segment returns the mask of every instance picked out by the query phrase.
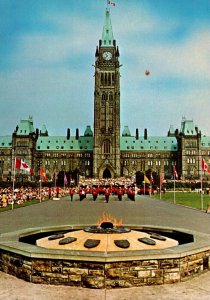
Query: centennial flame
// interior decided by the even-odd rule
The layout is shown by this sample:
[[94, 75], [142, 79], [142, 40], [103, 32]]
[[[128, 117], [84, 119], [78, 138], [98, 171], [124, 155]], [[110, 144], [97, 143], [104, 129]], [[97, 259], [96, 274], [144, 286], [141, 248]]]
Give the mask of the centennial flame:
[[104, 212], [103, 211], [101, 219], [96, 222], [96, 224], [99, 228], [100, 226], [103, 222], [109, 222], [113, 223], [114, 227], [118, 227], [122, 226], [122, 216], [118, 222], [116, 218], [117, 217], [112, 217], [111, 215], [107, 214]]

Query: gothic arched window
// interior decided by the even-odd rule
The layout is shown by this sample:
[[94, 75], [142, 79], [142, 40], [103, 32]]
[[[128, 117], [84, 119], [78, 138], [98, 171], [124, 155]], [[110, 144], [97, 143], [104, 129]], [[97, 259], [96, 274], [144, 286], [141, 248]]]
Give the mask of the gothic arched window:
[[108, 73], [108, 85], [111, 85], [111, 75], [112, 74]]
[[109, 94], [109, 100], [110, 106], [113, 106], [113, 93], [111, 91]]
[[110, 145], [110, 141], [109, 140], [105, 140], [103, 146], [104, 154], [110, 154], [111, 146]]
[[107, 85], [107, 73], [105, 73], [105, 85]]
[[101, 84], [104, 85], [104, 73], [101, 73]]
[[104, 106], [105, 106], [106, 100], [106, 94], [104, 93], [102, 94], [102, 98], [101, 105]]
[[112, 85], [116, 84], [115, 83], [115, 75], [116, 74], [112, 73]]

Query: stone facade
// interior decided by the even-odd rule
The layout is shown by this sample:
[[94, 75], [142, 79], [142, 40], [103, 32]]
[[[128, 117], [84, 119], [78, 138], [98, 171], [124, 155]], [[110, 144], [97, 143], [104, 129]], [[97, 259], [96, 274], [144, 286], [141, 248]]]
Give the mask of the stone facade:
[[106, 263], [86, 261], [71, 261], [67, 260], [41, 259], [31, 258], [16, 254], [7, 251], [1, 250], [0, 257], [0, 270], [4, 272], [33, 283], [76, 286], [101, 289], [102, 288], [120, 288], [167, 284], [181, 282], [210, 268], [210, 250], [175, 258], [147, 259], [119, 262], [110, 262]]

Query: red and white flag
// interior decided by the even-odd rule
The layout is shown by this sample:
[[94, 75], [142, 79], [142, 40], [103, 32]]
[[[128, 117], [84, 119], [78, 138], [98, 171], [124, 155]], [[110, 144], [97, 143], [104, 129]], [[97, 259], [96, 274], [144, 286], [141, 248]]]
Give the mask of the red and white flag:
[[43, 181], [46, 182], [47, 182], [47, 178], [45, 172], [43, 168], [40, 168], [40, 176], [41, 176]]
[[111, 5], [115, 6], [115, 2], [109, 1], [108, 0], [108, 4]]
[[204, 159], [202, 159], [202, 170], [207, 171], [209, 172], [209, 168], [207, 163], [206, 163]]
[[15, 158], [15, 168], [18, 169], [23, 170], [29, 173], [33, 174], [33, 170], [21, 159], [17, 158]]
[[162, 185], [164, 183], [165, 179], [164, 178], [164, 174], [162, 173], [160, 173], [160, 185]]
[[173, 166], [173, 172], [174, 178], [178, 179], [178, 174], [176, 170], [176, 168], [177, 167]]
[[153, 185], [154, 183], [154, 179], [151, 172], [150, 181]]

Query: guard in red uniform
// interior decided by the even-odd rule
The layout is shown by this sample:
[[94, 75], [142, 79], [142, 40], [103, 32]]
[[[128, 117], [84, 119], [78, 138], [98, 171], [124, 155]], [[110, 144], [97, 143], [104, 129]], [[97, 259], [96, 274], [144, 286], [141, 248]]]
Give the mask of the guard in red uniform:
[[59, 198], [59, 194], [60, 190], [58, 186], [56, 188], [56, 197]]
[[135, 201], [135, 188], [131, 187], [129, 187], [127, 191], [127, 195], [130, 200]]
[[111, 191], [111, 190], [108, 186], [105, 190], [104, 194], [105, 193], [106, 204], [107, 203], [109, 202], [109, 198]]
[[93, 200], [96, 201], [99, 191], [97, 187], [93, 187], [92, 190]]
[[74, 189], [75, 188], [71, 187], [69, 189], [69, 193], [71, 201], [73, 201]]
[[78, 194], [79, 194], [80, 200], [81, 202], [85, 197], [86, 199], [86, 196], [84, 188], [80, 187]]
[[123, 189], [122, 191], [121, 187], [119, 187], [117, 192], [118, 194], [118, 200], [121, 201], [122, 201]]

